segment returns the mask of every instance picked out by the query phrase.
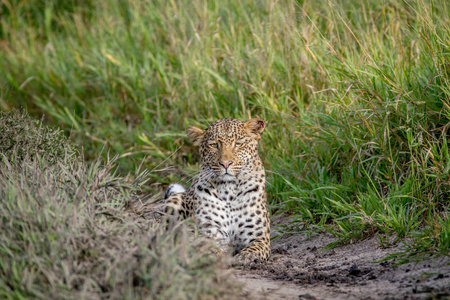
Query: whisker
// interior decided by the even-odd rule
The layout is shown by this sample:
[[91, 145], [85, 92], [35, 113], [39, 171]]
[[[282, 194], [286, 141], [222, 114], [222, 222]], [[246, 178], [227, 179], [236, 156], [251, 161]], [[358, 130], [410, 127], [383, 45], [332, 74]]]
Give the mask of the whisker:
[[157, 169], [151, 170], [154, 172], [161, 172], [168, 171], [176, 168], [174, 167], [176, 166], [169, 166], [161, 169]]
[[180, 146], [170, 155], [155, 167], [150, 171], [150, 173], [157, 169], [158, 167], [164, 163], [179, 151], [183, 145], [181, 146]]
[[283, 178], [285, 177], [281, 174], [277, 172], [269, 170], [266, 170], [266, 172], [270, 173], [275, 174]]
[[200, 180], [204, 180], [214, 172], [211, 170], [207, 170], [206, 173], [203, 173], [201, 172], [204, 172], [204, 170], [202, 170], [198, 172], [199, 175], [200, 172], [201, 174], [200, 175], [199, 177], [193, 177], [186, 182], [187, 183], [188, 183], [193, 180], [197, 178]]
[[[188, 178], [191, 178], [187, 181], [185, 182], [188, 183], [194, 179], [196, 178], [196, 176], [202, 171], [197, 171], [195, 172], [191, 173], [193, 174], [188, 174]], [[179, 180], [175, 183], [180, 184], [180, 182], [184, 179], [181, 179]]]
[[196, 172], [195, 172], [191, 174], [187, 174], [189, 175], [187, 176], [190, 180], [191, 179], [195, 177], [201, 173], [200, 171]]
[[272, 185], [266, 178], [265, 183], [271, 186], [272, 187], [274, 187], [274, 185]]

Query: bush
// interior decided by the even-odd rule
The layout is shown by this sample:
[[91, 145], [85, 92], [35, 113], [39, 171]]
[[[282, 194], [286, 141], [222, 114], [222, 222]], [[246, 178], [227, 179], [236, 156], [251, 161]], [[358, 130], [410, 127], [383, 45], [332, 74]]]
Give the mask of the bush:
[[68, 141], [62, 130], [42, 125], [42, 121], [34, 120], [24, 110], [13, 110], [10, 112], [0, 112], [0, 152], [6, 160], [20, 164], [23, 160], [37, 157], [44, 158], [49, 164], [53, 164], [60, 160], [64, 157], [69, 158], [77, 155], [75, 148]]

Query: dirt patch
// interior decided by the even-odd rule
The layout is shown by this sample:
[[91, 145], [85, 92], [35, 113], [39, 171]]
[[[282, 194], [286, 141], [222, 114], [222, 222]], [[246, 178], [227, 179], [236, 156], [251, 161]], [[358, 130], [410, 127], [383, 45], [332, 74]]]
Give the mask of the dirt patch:
[[242, 298], [263, 299], [331, 299], [335, 300], [346, 299], [450, 299], [450, 257], [443, 257], [425, 260], [418, 263], [410, 263], [397, 266], [391, 261], [387, 262], [375, 263], [389, 255], [400, 251], [401, 243], [387, 248], [381, 248], [377, 236], [355, 243], [336, 247], [332, 249], [322, 249], [327, 245], [338, 240], [330, 234], [319, 234], [308, 236], [300, 232], [290, 235], [286, 234], [282, 235], [277, 230], [280, 226], [289, 223], [289, 219], [284, 216], [272, 217], [272, 236], [282, 236], [273, 240], [271, 246], [272, 255], [269, 261], [264, 263], [257, 263], [234, 270], [236, 280], [244, 285]]
[[[410, 263], [395, 267], [393, 262], [372, 263], [400, 250], [398, 246], [387, 248], [381, 248], [376, 237], [353, 244], [346, 245], [327, 250], [321, 250], [324, 246], [336, 240], [333, 236], [325, 234], [316, 235], [311, 237], [304, 235], [296, 234], [275, 239], [272, 243], [272, 256], [269, 262], [252, 265], [237, 271], [236, 280], [245, 283], [245, 295], [260, 299], [421, 299], [425, 298], [444, 299], [450, 298], [450, 257], [444, 257], [424, 261], [417, 263]], [[276, 235], [276, 224], [274, 232]]]

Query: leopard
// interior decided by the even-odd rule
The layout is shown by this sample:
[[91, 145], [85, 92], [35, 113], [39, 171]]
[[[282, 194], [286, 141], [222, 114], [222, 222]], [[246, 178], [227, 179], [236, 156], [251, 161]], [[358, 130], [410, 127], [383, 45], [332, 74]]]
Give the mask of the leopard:
[[267, 201], [266, 182], [265, 170], [258, 152], [258, 143], [267, 123], [257, 117], [244, 122], [233, 118], [219, 119], [211, 124], [204, 130], [195, 126], [186, 127], [187, 136], [199, 150], [201, 160], [200, 169], [191, 186], [187, 190], [179, 184], [173, 184], [168, 187], [165, 193], [166, 211], [170, 211], [182, 218], [191, 217], [195, 220], [201, 233], [217, 242], [222, 251], [230, 254], [238, 262], [260, 262], [267, 261], [270, 256], [270, 220]]

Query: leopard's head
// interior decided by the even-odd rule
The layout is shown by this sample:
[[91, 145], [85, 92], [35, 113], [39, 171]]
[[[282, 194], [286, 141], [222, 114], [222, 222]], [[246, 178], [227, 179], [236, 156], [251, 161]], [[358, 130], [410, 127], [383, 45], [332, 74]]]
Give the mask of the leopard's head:
[[201, 171], [205, 173], [200, 175], [207, 177], [216, 177], [225, 180], [232, 180], [239, 177], [244, 177], [248, 174], [255, 171], [264, 171], [257, 150], [257, 144], [265, 127], [265, 121], [258, 119], [252, 119], [246, 122], [235, 119], [222, 119], [213, 123], [205, 130], [192, 126], [188, 127], [186, 130], [187, 135], [200, 150], [202, 164]]

